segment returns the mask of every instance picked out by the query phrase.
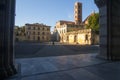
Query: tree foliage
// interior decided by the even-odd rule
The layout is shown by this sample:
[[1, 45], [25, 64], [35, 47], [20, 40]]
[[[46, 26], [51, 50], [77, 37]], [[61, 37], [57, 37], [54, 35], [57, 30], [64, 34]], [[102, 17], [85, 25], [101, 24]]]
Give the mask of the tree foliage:
[[15, 30], [14, 31], [16, 36], [21, 36], [25, 35], [25, 26], [20, 26], [22, 27], [16, 26], [15, 25]]
[[99, 13], [93, 13], [93, 15], [92, 13], [88, 19], [88, 24], [86, 26], [87, 28], [92, 29], [95, 33], [99, 33]]

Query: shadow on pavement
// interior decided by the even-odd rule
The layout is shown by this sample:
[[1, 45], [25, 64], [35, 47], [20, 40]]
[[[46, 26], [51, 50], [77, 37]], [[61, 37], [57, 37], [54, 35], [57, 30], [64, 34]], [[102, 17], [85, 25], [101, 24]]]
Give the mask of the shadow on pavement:
[[86, 46], [80, 45], [68, 45], [57, 43], [56, 42], [53, 46], [51, 43], [16, 43], [15, 46], [15, 58], [27, 58], [42, 57], [57, 56], [72, 55], [83, 54], [94, 53], [98, 53], [99, 51], [99, 46], [97, 46], [91, 45], [93, 46], [85, 45]]

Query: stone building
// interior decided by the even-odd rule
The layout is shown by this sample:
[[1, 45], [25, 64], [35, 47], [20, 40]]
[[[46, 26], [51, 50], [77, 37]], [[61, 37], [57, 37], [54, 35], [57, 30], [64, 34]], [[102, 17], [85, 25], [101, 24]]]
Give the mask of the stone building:
[[74, 22], [61, 20], [57, 22], [56, 25], [55, 29], [57, 40], [58, 41], [63, 42], [63, 35], [64, 37], [67, 31], [67, 24], [74, 24]]
[[[75, 43], [80, 44], [87, 44], [91, 45], [92, 44], [99, 44], [99, 35], [95, 34], [91, 29], [86, 29], [86, 24], [88, 24], [88, 18], [95, 13], [91, 13], [82, 23], [82, 3], [78, 2], [76, 2], [74, 8], [74, 22], [70, 21], [61, 20], [57, 22], [55, 27], [54, 34], [56, 34], [56, 40], [61, 42], [63, 43], [67, 43], [71, 44]], [[84, 39], [86, 39], [86, 37], [84, 36], [89, 36], [89, 41]]]
[[57, 22], [56, 25], [54, 32], [56, 34], [57, 40], [58, 41], [62, 42], [66, 42], [66, 33], [71, 31], [75, 31], [80, 29], [84, 26], [82, 25], [77, 25], [73, 22], [71, 21], [67, 21], [61, 20]]
[[66, 35], [66, 39], [67, 43], [72, 44], [83, 44], [81, 45], [87, 44], [91, 44], [91, 37], [92, 33], [91, 35], [91, 29], [80, 29], [82, 30], [68, 32]]
[[50, 41], [51, 34], [50, 31], [50, 26], [49, 26], [42, 24], [37, 23], [33, 24], [25, 24], [25, 27], [26, 39], [29, 41], [37, 42], [35, 41], [39, 42], [46, 42]]
[[98, 44], [99, 38], [99, 37], [96, 33], [95, 35], [91, 29], [79, 29], [81, 30], [67, 32], [66, 35], [66, 42], [70, 44], [74, 44], [87, 45]]
[[75, 22], [69, 21], [61, 20], [57, 22], [56, 21], [55, 31], [54, 29], [54, 34], [56, 34], [56, 40], [62, 42], [66, 42], [66, 37], [65, 37], [67, 32], [81, 29], [83, 27], [82, 22], [82, 3], [78, 2], [76, 2], [74, 8], [74, 18]]

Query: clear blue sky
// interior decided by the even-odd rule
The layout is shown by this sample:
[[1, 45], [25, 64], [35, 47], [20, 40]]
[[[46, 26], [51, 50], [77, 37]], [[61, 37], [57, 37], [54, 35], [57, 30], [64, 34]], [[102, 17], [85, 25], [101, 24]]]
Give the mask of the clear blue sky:
[[77, 1], [81, 2], [82, 4], [82, 20], [84, 20], [90, 13], [94, 11], [98, 12], [98, 9], [94, 2], [94, 0], [20, 0], [16, 0], [16, 11], [15, 24], [19, 26], [23, 26], [26, 23], [42, 23], [47, 25], [52, 26], [52, 30], [53, 28], [54, 27], [56, 22], [60, 20], [63, 20], [74, 21], [74, 3]]

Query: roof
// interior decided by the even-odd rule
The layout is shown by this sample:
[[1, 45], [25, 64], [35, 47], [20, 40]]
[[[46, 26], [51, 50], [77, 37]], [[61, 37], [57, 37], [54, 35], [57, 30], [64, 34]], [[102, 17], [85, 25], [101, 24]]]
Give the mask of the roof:
[[[45, 26], [48, 27], [47, 25], [41, 23], [40, 25], [39, 23], [33, 23], [33, 24], [29, 24], [29, 23], [25, 24], [26, 26]], [[50, 27], [50, 26], [49, 27]]]
[[61, 26], [63, 24], [75, 24], [75, 23], [71, 21], [70, 21], [61, 20], [57, 22], [60, 22]]
[[83, 4], [82, 3], [77, 1], [76, 3], [75, 1], [75, 5], [79, 4]]

